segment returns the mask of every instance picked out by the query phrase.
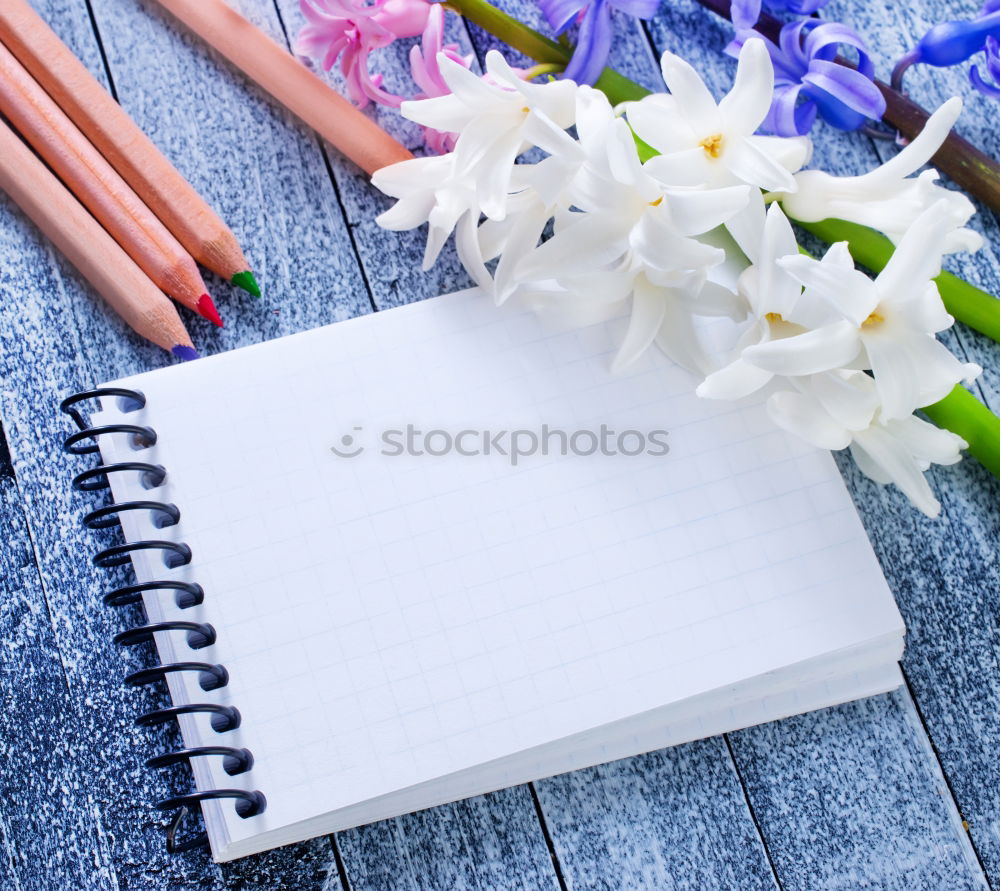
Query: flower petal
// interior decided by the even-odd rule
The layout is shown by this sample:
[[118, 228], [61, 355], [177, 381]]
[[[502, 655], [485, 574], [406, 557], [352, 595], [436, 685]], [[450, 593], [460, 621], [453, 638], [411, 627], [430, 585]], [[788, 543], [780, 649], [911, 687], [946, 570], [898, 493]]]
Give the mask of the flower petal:
[[756, 268], [755, 302], [759, 310], [766, 306], [766, 310], [786, 317], [790, 315], [801, 293], [801, 289], [797, 281], [775, 262], [780, 258], [789, 255], [798, 255], [798, 244], [791, 226], [778, 204], [774, 203], [768, 209], [763, 229], [760, 252]]
[[751, 135], [756, 131], [766, 116], [770, 107], [774, 88], [774, 71], [766, 46], [760, 38], [747, 40], [740, 52], [738, 65], [732, 89], [719, 103], [718, 109], [725, 122], [726, 135]]
[[781, 391], [770, 396], [766, 403], [767, 413], [776, 425], [809, 443], [823, 449], [838, 450], [847, 447], [851, 441], [851, 437], [847, 430], [833, 420], [817, 401], [802, 393], [790, 391]]
[[772, 374], [749, 364], [738, 358], [730, 364], [708, 375], [696, 389], [696, 393], [700, 398], [731, 400], [737, 400], [757, 391], [772, 380]]
[[813, 152], [813, 142], [808, 136], [783, 137], [779, 136], [756, 135], [748, 138], [748, 142], [789, 172], [796, 173], [806, 164], [810, 162]]
[[796, 184], [791, 174], [775, 159], [762, 150], [760, 143], [747, 138], [736, 138], [725, 150], [721, 159], [733, 175], [743, 182], [768, 191], [787, 192], [796, 190]]
[[474, 110], [458, 101], [453, 94], [425, 99], [404, 101], [400, 106], [400, 113], [406, 118], [427, 127], [448, 132], [461, 132], [473, 119], [475, 115]]
[[748, 205], [739, 213], [725, 223], [726, 228], [744, 255], [752, 262], [758, 262], [760, 255], [761, 229], [764, 224], [766, 211], [762, 193], [756, 189], [750, 189]]
[[589, 267], [598, 268], [616, 259], [622, 253], [622, 246], [614, 239], [609, 239], [609, 221], [596, 214], [573, 214], [574, 219], [572, 225], [566, 226], [524, 258], [516, 269], [516, 275], [523, 280], [557, 278], [566, 273], [572, 273], [581, 269], [581, 258], [585, 259]]
[[697, 147], [690, 149], [657, 155], [652, 158], [643, 165], [643, 171], [667, 187], [695, 187], [705, 185], [712, 179], [711, 162], [702, 147]]
[[581, 11], [586, 7], [588, 0], [539, 0], [539, 5], [547, 21], [556, 34], [560, 34], [570, 26]]
[[882, 418], [889, 419], [905, 417], [920, 407], [920, 380], [923, 372], [914, 359], [913, 354], [905, 343], [901, 343], [889, 333], [883, 333], [878, 336], [870, 334], [864, 335], [864, 344], [882, 403]]
[[875, 309], [879, 301], [880, 291], [867, 276], [852, 267], [847, 269], [839, 262], [840, 252], [848, 250], [845, 243], [836, 252], [831, 248], [822, 262], [799, 254], [782, 257], [776, 262], [792, 277], [809, 290], [818, 294], [856, 325], [861, 325]]
[[894, 157], [864, 177], [873, 186], [878, 182], [882, 183], [895, 181], [909, 176], [929, 161], [944, 142], [961, 113], [963, 103], [960, 97], [955, 96], [944, 103], [931, 115], [921, 132]]
[[809, 71], [802, 79], [803, 84], [808, 85], [810, 94], [817, 98], [814, 89], [823, 92], [833, 100], [867, 118], [880, 120], [885, 111], [886, 103], [883, 95], [873, 81], [860, 72], [835, 62], [813, 60]]
[[467, 211], [458, 222], [455, 233], [456, 250], [461, 263], [475, 283], [487, 294], [493, 294], [494, 290], [493, 280], [483, 261], [482, 253], [477, 235], [477, 225], [472, 211]]
[[[930, 517], [936, 517], [940, 511], [940, 506], [923, 474], [908, 449], [885, 429], [877, 425], [855, 434], [854, 452], [856, 448], [861, 449], [878, 469], [880, 478], [888, 477], [899, 487], [920, 510]], [[867, 464], [857, 461], [863, 471]]]
[[750, 364], [775, 374], [790, 376], [810, 375], [846, 366], [858, 355], [861, 345], [857, 327], [848, 321], [841, 321], [801, 334], [787, 337], [748, 347], [743, 352], [743, 359]]
[[879, 402], [873, 380], [863, 372], [846, 373], [836, 371], [813, 376], [810, 380], [810, 387], [813, 393], [833, 419], [849, 430], [861, 430], [870, 425], [879, 406]]
[[666, 304], [670, 297], [661, 290], [654, 289], [637, 281], [632, 300], [632, 309], [627, 331], [612, 364], [612, 371], [617, 373], [631, 364], [652, 344], [658, 333], [666, 313]]
[[586, 8], [580, 25], [576, 47], [563, 73], [564, 77], [579, 84], [593, 85], [604, 70], [610, 51], [613, 34], [610, 16], [610, 8], [605, 0], [591, 0]]
[[951, 465], [961, 460], [961, 451], [968, 448], [968, 443], [961, 437], [949, 430], [938, 427], [914, 415], [903, 419], [888, 422], [885, 427], [905, 444], [913, 456], [934, 464]]
[[667, 192], [665, 203], [674, 226], [679, 233], [690, 236], [701, 235], [721, 225], [733, 217], [746, 206], [750, 198], [750, 189], [745, 185], [703, 190], [673, 190]]
[[922, 292], [928, 281], [940, 273], [943, 253], [944, 239], [947, 233], [955, 228], [956, 219], [949, 211], [948, 202], [942, 200], [927, 208], [913, 223], [900, 241], [885, 267], [876, 279], [876, 284], [884, 300], [898, 300], [915, 293]]
[[527, 257], [537, 245], [549, 216], [548, 212], [540, 205], [535, 205], [517, 216], [510, 231], [495, 272], [496, 299], [498, 303], [504, 302], [513, 292], [518, 284], [517, 269], [523, 258]]
[[714, 98], [697, 72], [690, 64], [673, 53], [665, 52], [661, 58], [661, 71], [671, 95], [676, 101], [676, 109], [682, 119], [686, 121], [698, 138], [703, 138], [721, 131], [721, 117]]
[[[709, 367], [709, 361], [702, 346], [698, 333], [692, 322], [692, 317], [676, 294], [664, 299], [664, 318], [656, 338], [656, 342], [661, 351], [677, 364], [691, 372], [700, 376], [705, 374]], [[641, 275], [637, 282], [637, 290], [646, 286]]]
[[399, 199], [395, 205], [376, 217], [376, 223], [383, 228], [394, 231], [403, 231], [415, 228], [426, 222], [435, 202], [434, 194], [429, 191]]
[[694, 299], [688, 301], [691, 311], [698, 315], [710, 317], [724, 317], [739, 322], [746, 318], [749, 308], [741, 296], [720, 284], [710, 281], [706, 281]]

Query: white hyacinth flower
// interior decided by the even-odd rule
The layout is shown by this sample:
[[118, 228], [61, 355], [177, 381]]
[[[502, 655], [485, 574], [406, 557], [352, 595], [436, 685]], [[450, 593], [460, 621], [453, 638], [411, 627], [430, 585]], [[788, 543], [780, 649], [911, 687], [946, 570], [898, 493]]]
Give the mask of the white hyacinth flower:
[[838, 177], [819, 170], [802, 171], [794, 177], [797, 188], [793, 192], [777, 195], [789, 216], [804, 223], [817, 222], [830, 218], [846, 220], [876, 229], [898, 244], [914, 220], [929, 207], [943, 200], [947, 203], [948, 213], [955, 221], [953, 229], [944, 235], [944, 252], [976, 251], [983, 245], [982, 237], [974, 231], [963, 227], [975, 212], [974, 204], [964, 195], [937, 185], [938, 172], [930, 168], [914, 178], [914, 173], [931, 159], [945, 141], [962, 109], [962, 99], [953, 97], [936, 110], [917, 137], [888, 162], [862, 176]]
[[875, 382], [865, 372], [839, 370], [791, 381], [793, 389], [772, 394], [767, 401], [768, 414], [778, 426], [821, 448], [837, 450], [849, 447], [857, 466], [870, 478], [881, 484], [895, 483], [921, 511], [931, 517], [938, 516], [941, 507], [923, 473], [933, 464], [956, 464], [967, 444], [961, 437], [911, 415], [895, 419], [884, 419]]
[[454, 153], [445, 155], [410, 159], [379, 169], [372, 177], [373, 184], [384, 193], [399, 200], [394, 206], [377, 217], [376, 222], [385, 229], [400, 231], [416, 228], [426, 222], [429, 228], [422, 268], [426, 271], [431, 268], [444, 244], [463, 215], [473, 214], [478, 221], [479, 213], [475, 183], [468, 175], [464, 176], [457, 172]]
[[[773, 374], [796, 377], [847, 366], [872, 369], [885, 420], [900, 419], [945, 397], [959, 381], [972, 379], [982, 371], [977, 365], [960, 362], [934, 335], [952, 325], [954, 319], [946, 312], [933, 279], [940, 271], [944, 236], [954, 227], [946, 201], [929, 207], [912, 225], [881, 274], [873, 281], [855, 270], [844, 247], [834, 246], [822, 262], [798, 254], [778, 259], [777, 264], [835, 311], [837, 318], [805, 333], [748, 347], [741, 355], [746, 362]], [[827, 262], [835, 250], [843, 253], [839, 262]]]
[[748, 184], [772, 191], [791, 192], [797, 187], [791, 173], [800, 169], [810, 156], [811, 144], [807, 137], [786, 138], [754, 135], [770, 108], [774, 82], [773, 66], [763, 41], [755, 38], [747, 41], [741, 50], [733, 89], [717, 104], [708, 88], [691, 65], [671, 52], [664, 53], [661, 62], [662, 74], [671, 94], [652, 94], [627, 106], [626, 115], [637, 135], [661, 154], [648, 162], [648, 172], [666, 184], [680, 186]]
[[722, 289], [706, 282], [708, 270], [724, 261], [725, 251], [697, 239], [739, 213], [749, 201], [749, 188], [741, 185], [714, 189], [667, 188], [647, 174], [640, 162], [632, 134], [625, 121], [616, 119], [607, 127], [597, 151], [588, 151], [588, 161], [568, 189], [566, 201], [573, 209], [557, 216], [554, 236], [528, 253], [517, 266], [516, 275], [521, 282], [555, 281], [564, 297], [569, 312], [576, 306], [590, 320], [597, 306], [613, 311], [617, 302], [632, 298], [632, 313], [629, 327], [614, 366], [620, 368], [635, 360], [654, 340], [681, 363], [703, 371], [704, 363], [693, 349], [690, 318], [699, 295], [707, 289], [706, 306], [716, 303]]
[[[801, 284], [779, 263], [784, 257], [797, 255], [798, 247], [791, 225], [777, 204], [772, 204], [765, 214], [763, 204], [757, 203], [750, 212], [741, 216], [741, 223], [748, 232], [738, 234], [741, 247], [754, 262], [739, 277], [738, 291], [750, 307], [753, 320], [736, 345], [736, 359], [710, 374], [696, 389], [699, 397], [717, 399], [739, 399], [767, 385], [775, 375], [775, 371], [746, 360], [754, 347], [790, 338], [802, 343], [810, 361], [819, 364], [813, 371], [835, 367], [842, 357], [837, 353], [830, 355], [828, 338], [816, 333], [834, 317], [828, 306], [808, 293], [803, 295]], [[823, 263], [843, 264], [842, 251], [828, 254]], [[759, 233], [756, 239], [749, 239], [748, 231]], [[852, 272], [853, 264], [848, 254], [846, 262]], [[869, 281], [860, 273], [853, 273], [865, 281]]]
[[525, 81], [509, 65], [498, 51], [492, 50], [486, 56], [487, 78], [480, 77], [441, 53], [437, 56], [441, 73], [452, 93], [448, 95], [402, 103], [401, 111], [404, 116], [426, 127], [459, 134], [453, 153], [456, 173], [474, 180], [479, 209], [490, 219], [503, 219], [515, 159], [530, 146], [538, 146], [550, 152], [558, 151], [563, 142], [564, 132], [574, 122], [576, 83], [566, 80], [537, 84]]

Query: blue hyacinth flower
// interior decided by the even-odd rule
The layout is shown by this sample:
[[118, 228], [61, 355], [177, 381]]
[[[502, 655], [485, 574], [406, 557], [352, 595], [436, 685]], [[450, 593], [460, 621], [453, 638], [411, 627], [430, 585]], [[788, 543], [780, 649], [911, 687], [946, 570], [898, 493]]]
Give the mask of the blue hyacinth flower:
[[[949, 67], [963, 62], [980, 52], [986, 52], [986, 70], [993, 81], [1000, 81], [1000, 60], [997, 43], [1000, 33], [1000, 0], [987, 0], [977, 18], [966, 21], [954, 21], [938, 24], [929, 29], [914, 48], [899, 60], [892, 73], [892, 85], [896, 90], [901, 89], [903, 76], [911, 65], [921, 63], [939, 67]], [[975, 65], [968, 74], [972, 83], [982, 93], [1000, 99], [1000, 88], [986, 81]]]
[[548, 22], [557, 34], [561, 34], [575, 23], [579, 24], [578, 40], [573, 55], [562, 76], [581, 84], [594, 85], [606, 65], [613, 37], [611, 14], [613, 9], [641, 19], [648, 19], [654, 16], [659, 6], [659, 0], [539, 0], [539, 4]]
[[732, 0], [730, 16], [734, 26], [738, 32], [753, 28], [756, 24], [760, 17], [762, 5], [773, 13], [791, 13], [797, 15], [810, 16], [828, 4], [830, 0], [762, 0]]
[[[761, 128], [781, 136], [806, 135], [818, 116], [839, 129], [856, 130], [872, 119], [880, 121], [885, 111], [885, 99], [874, 81], [874, 67], [861, 36], [845, 25], [813, 18], [787, 24], [781, 30], [778, 45], [764, 37], [775, 71], [775, 89], [770, 111]], [[840, 46], [854, 47], [858, 55], [857, 69], [835, 62]], [[725, 52], [736, 56], [742, 43], [751, 36], [763, 37], [755, 31], [742, 31]]]

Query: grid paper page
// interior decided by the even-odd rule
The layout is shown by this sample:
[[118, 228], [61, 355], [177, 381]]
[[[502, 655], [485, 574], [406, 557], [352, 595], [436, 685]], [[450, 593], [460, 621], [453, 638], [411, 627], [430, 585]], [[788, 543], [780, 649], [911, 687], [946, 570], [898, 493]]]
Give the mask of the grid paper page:
[[[620, 376], [608, 371], [616, 342], [612, 325], [554, 332], [529, 313], [497, 310], [485, 297], [466, 291], [124, 381], [147, 394], [147, 408], [127, 417], [156, 428], [160, 440], [140, 457], [168, 468], [166, 484], [145, 494], [180, 506], [181, 525], [154, 533], [186, 540], [195, 555], [192, 564], [174, 571], [139, 561], [139, 575], [195, 579], [205, 587], [205, 605], [182, 614], [215, 624], [219, 642], [193, 654], [178, 635], [168, 643], [175, 657], [222, 662], [232, 677], [226, 689], [205, 693], [187, 676], [174, 696], [237, 704], [244, 725], [219, 743], [250, 747], [256, 760], [251, 773], [229, 778], [212, 759], [198, 759], [199, 784], [262, 789], [269, 801], [265, 814], [242, 821], [222, 807], [231, 838], [239, 839], [462, 770], [810, 659], [902, 632], [902, 622], [832, 458], [772, 428], [759, 401], [736, 405], [698, 400], [691, 377], [654, 350]], [[383, 455], [381, 433], [409, 425], [422, 431], [631, 430], [626, 451], [656, 430], [667, 431], [668, 454], [529, 454], [513, 466], [509, 455]], [[154, 532], [130, 516], [129, 537]], [[483, 439], [464, 438], [467, 453]], [[213, 732], [198, 724], [203, 743]]]

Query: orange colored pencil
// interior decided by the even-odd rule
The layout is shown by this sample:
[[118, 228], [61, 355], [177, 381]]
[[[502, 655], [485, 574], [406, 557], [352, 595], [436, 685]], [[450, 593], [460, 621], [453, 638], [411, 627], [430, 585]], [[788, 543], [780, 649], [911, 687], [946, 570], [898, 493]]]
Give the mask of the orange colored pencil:
[[25, 0], [0, 0], [0, 39], [6, 46], [171, 232], [195, 260], [255, 296], [260, 296], [260, 291], [236, 237], [219, 217]]
[[183, 359], [197, 358], [197, 353], [175, 307], [115, 241], [5, 123], [0, 122], [0, 186], [93, 286], [110, 306], [140, 335]]
[[277, 100], [369, 174], [390, 164], [411, 158], [410, 152], [298, 61], [291, 54], [221, 0], [158, 0], [158, 2]]
[[0, 43], [0, 110], [154, 283], [169, 296], [221, 326], [221, 321], [194, 261], [174, 237], [7, 49]]

